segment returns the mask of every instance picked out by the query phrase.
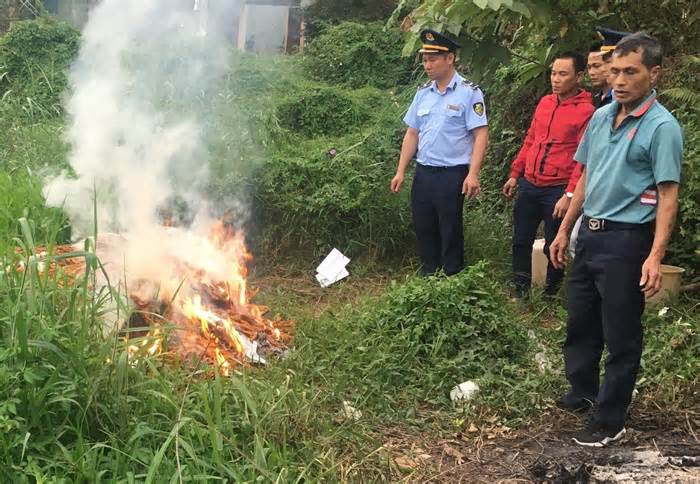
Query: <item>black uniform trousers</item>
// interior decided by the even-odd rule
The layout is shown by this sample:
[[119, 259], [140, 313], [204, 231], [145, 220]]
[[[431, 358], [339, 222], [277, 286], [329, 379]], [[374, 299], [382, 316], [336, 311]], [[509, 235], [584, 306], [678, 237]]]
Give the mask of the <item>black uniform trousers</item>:
[[545, 241], [544, 252], [548, 259], [546, 282], [546, 292], [555, 293], [559, 288], [563, 279], [564, 271], [555, 268], [549, 260], [549, 247], [556, 235], [561, 224], [561, 219], [555, 219], [553, 215], [554, 207], [563, 195], [565, 191], [565, 186], [538, 187], [523, 178], [518, 178], [518, 193], [514, 204], [513, 215], [512, 263], [513, 281], [519, 294], [524, 294], [530, 288], [532, 272], [532, 249], [539, 224], [544, 221], [544, 229]]
[[417, 163], [411, 194], [411, 205], [417, 240], [418, 251], [422, 264], [422, 271], [425, 275], [434, 273], [441, 269], [448, 275], [456, 274], [464, 268], [463, 208], [464, 198], [462, 191], [463, 183], [467, 175], [469, 164], [450, 167], [432, 167]]
[[[568, 288], [568, 315], [566, 340], [564, 346], [565, 370], [573, 395], [598, 402], [594, 419], [605, 425], [618, 428], [624, 425], [627, 408], [631, 400], [643, 348], [643, 333], [641, 318], [644, 308], [644, 296], [639, 285], [642, 265], [649, 253], [653, 239], [651, 225], [615, 224], [608, 223], [603, 230], [593, 231], [588, 226], [588, 219], [584, 217], [576, 247], [576, 252]], [[599, 388], [599, 363], [605, 343], [609, 354], [605, 362], [605, 375], [603, 383]]]

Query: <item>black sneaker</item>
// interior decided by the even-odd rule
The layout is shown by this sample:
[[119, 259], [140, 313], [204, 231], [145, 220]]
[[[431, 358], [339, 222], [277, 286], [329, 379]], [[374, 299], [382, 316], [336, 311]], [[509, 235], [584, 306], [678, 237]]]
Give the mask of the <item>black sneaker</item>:
[[626, 430], [623, 426], [614, 428], [609, 426], [605, 426], [598, 422], [592, 421], [586, 428], [580, 431], [573, 436], [573, 441], [578, 445], [590, 447], [603, 447], [613, 442], [618, 441], [625, 435]]
[[561, 409], [577, 413], [582, 413], [586, 412], [592, 408], [594, 403], [593, 399], [586, 398], [577, 396], [569, 392], [557, 401], [557, 406]]
[[559, 293], [560, 287], [560, 285], [546, 285], [543, 291], [543, 294], [545, 298], [550, 299], [556, 299]]
[[529, 296], [529, 289], [527, 288], [516, 287], [511, 289], [510, 294], [510, 301], [514, 303], [521, 302], [525, 301]]

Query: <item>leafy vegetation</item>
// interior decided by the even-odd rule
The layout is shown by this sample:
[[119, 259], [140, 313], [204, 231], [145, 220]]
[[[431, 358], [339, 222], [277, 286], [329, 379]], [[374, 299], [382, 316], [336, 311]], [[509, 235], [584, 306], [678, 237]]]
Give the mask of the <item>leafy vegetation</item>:
[[[106, 309], [107, 295], [91, 293], [92, 271], [74, 286], [61, 287], [34, 271], [1, 273], [0, 337], [4, 346], [0, 356], [0, 427], [5, 431], [0, 443], [0, 472], [4, 481], [23, 482], [57, 479], [123, 481], [228, 478], [232, 480], [353, 479], [370, 472], [388, 479], [392, 475], [382, 455], [374, 455], [378, 428], [397, 425], [424, 433], [464, 431], [486, 413], [513, 427], [544, 410], [563, 387], [559, 349], [563, 336], [563, 324], [546, 330], [539, 319], [548, 310], [539, 304], [520, 313], [503, 301], [505, 296], [483, 262], [454, 277], [410, 278], [392, 283], [385, 295], [366, 297], [313, 317], [313, 300], [298, 296], [294, 287], [270, 290], [263, 301], [299, 319], [295, 348], [288, 358], [261, 370], [246, 370], [224, 380], [200, 365], [183, 365], [168, 357], [142, 354], [129, 358], [124, 342], [102, 332], [100, 313]], [[698, 383], [694, 363], [700, 343], [696, 315], [691, 307], [648, 317], [647, 347], [639, 386], [643, 400], [651, 398], [671, 408], [682, 408]], [[455, 408], [447, 396], [452, 385], [468, 379], [476, 381], [482, 389], [477, 399]], [[552, 368], [541, 373], [532, 357], [543, 343]], [[344, 400], [363, 413], [357, 421], [342, 414]], [[326, 300], [333, 301], [350, 288], [343, 286], [332, 289]], [[27, 226], [20, 244], [31, 245], [32, 233]], [[94, 256], [85, 252], [88, 267], [95, 269]], [[4, 263], [16, 265], [22, 257], [14, 255]]]
[[[402, 106], [406, 101], [405, 94], [396, 95], [368, 88], [350, 92], [335, 88], [329, 92], [340, 93], [350, 104], [349, 111], [343, 112], [335, 98], [326, 94], [329, 88], [305, 87], [292, 95], [291, 99], [305, 98], [302, 102], [291, 102], [285, 97], [277, 109], [277, 117], [292, 105], [295, 110], [301, 105], [309, 108], [298, 112], [304, 118], [295, 125], [289, 124], [289, 117], [275, 118], [280, 128], [274, 132], [269, 161], [260, 167], [260, 177], [256, 197], [261, 217], [274, 232], [267, 236], [286, 247], [307, 247], [318, 255], [333, 246], [342, 247], [352, 257], [363, 254], [375, 260], [378, 255], [400, 251], [406, 246], [410, 231], [407, 198], [389, 193], [387, 182], [395, 169], [403, 129], [400, 119]], [[335, 136], [329, 134], [340, 130], [345, 131]], [[366, 119], [360, 124], [358, 117]]]
[[[10, 482], [83, 481], [152, 482], [190, 480], [268, 481], [397, 479], [388, 456], [382, 449], [385, 428], [414, 430], [425, 441], [465, 431], [488, 416], [512, 427], [525, 424], [548, 408], [565, 387], [561, 359], [565, 311], [552, 303], [535, 299], [523, 307], [507, 304], [501, 275], [509, 271], [510, 207], [498, 192], [538, 97], [549, 89], [543, 74], [552, 42], [568, 43], [580, 25], [612, 19], [611, 12], [564, 10], [562, 1], [547, 11], [518, 11], [520, 2], [460, 2], [475, 15], [435, 26], [468, 27], [470, 41], [495, 41], [511, 61], [490, 63], [481, 81], [490, 106], [491, 142], [482, 178], [483, 197], [467, 203], [465, 234], [470, 269], [452, 278], [408, 276], [413, 251], [407, 189], [397, 197], [388, 191], [404, 128], [400, 119], [418, 84], [398, 61], [390, 70], [362, 50], [323, 55], [344, 42], [344, 33], [362, 43], [366, 32], [392, 40], [381, 53], [386, 64], [396, 56], [398, 33], [356, 23], [327, 29], [303, 58], [264, 59], [232, 52], [228, 76], [213, 95], [219, 102], [207, 115], [212, 197], [228, 209], [231, 194], [247, 193], [252, 199], [251, 233], [260, 271], [275, 274], [260, 295], [263, 303], [298, 321], [294, 349], [288, 357], [265, 368], [240, 370], [227, 380], [198, 364], [186, 365], [164, 356], [129, 358], [123, 341], [103, 333], [101, 316], [108, 308], [108, 294], [90, 290], [97, 265], [89, 246], [81, 255], [90, 269], [76, 285], [65, 285], [37, 273], [31, 247], [68, 242], [71, 228], [61, 210], [45, 208], [40, 190], [43, 172], [67, 167], [61, 104], [68, 65], [77, 47], [75, 33], [63, 25], [47, 21], [19, 23], [0, 42], [0, 311], [0, 480]], [[699, 337], [698, 302], [686, 297], [672, 303], [668, 312], [648, 309], [638, 405], [657, 403], [672, 412], [697, 405]], [[676, 52], [660, 94], [684, 127], [687, 147], [679, 228], [669, 259], [693, 271], [698, 240], [698, 118], [688, 100], [697, 94], [697, 61], [664, 31], [661, 35]], [[353, 263], [351, 280], [322, 291], [309, 287], [306, 279], [280, 279], [282, 256], [293, 254], [305, 273], [334, 245], [365, 265]], [[477, 400], [456, 408], [448, 398], [453, 384], [474, 379], [482, 389]], [[410, 22], [439, 13], [430, 2], [401, 2], [402, 13], [418, 6]], [[666, 3], [642, 20], [665, 29], [673, 18]], [[309, 80], [310, 63], [328, 66], [342, 58], [343, 67]], [[569, 30], [537, 20], [567, 14]], [[341, 412], [346, 401], [363, 413], [357, 421]], [[479, 73], [468, 51], [463, 59], [472, 76]], [[549, 366], [541, 370], [534, 355], [544, 354]]]
[[343, 134], [365, 122], [369, 116], [369, 106], [359, 106], [351, 96], [336, 88], [322, 87], [316, 88], [312, 87], [290, 97], [277, 106], [276, 115], [281, 127], [310, 137], [322, 135], [332, 135]]
[[306, 24], [305, 33], [309, 39], [313, 39], [330, 27], [343, 22], [351, 21], [367, 23], [385, 20], [396, 6], [396, 0], [320, 0], [308, 3], [303, 12]]
[[690, 278], [700, 278], [700, 253], [698, 249], [700, 245], [700, 173], [698, 168], [700, 164], [700, 109], [694, 99], [700, 92], [700, 58], [693, 55], [682, 55], [672, 60], [667, 67], [660, 91], [660, 99], [675, 115], [683, 128], [685, 152], [683, 159], [679, 209], [677, 228], [669, 248], [669, 259], [688, 270]]
[[409, 82], [413, 67], [413, 59], [400, 56], [404, 38], [398, 29], [386, 29], [379, 23], [367, 23], [345, 22], [328, 29], [310, 44], [304, 54], [305, 63], [311, 76], [316, 79], [336, 84], [342, 84], [355, 88], [369, 85], [381, 88], [389, 88]]
[[67, 87], [67, 68], [77, 52], [79, 44], [79, 33], [66, 24], [47, 20], [16, 22], [8, 33], [0, 38], [0, 95], [3, 105], [16, 105], [21, 109], [12, 112], [28, 115], [54, 115], [61, 112], [61, 103]]

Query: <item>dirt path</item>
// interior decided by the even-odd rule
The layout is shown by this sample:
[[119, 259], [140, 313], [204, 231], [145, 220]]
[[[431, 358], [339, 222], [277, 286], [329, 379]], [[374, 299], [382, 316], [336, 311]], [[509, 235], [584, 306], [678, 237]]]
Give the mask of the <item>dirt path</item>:
[[700, 445], [695, 430], [700, 424], [700, 413], [687, 411], [673, 416], [660, 415], [660, 412], [632, 413], [627, 426], [628, 431], [624, 441], [601, 449], [589, 449], [572, 444], [571, 434], [583, 424], [583, 418], [553, 409], [536, 423], [526, 428], [494, 436], [493, 431], [479, 431], [431, 443], [408, 439], [397, 434], [385, 444], [396, 466], [396, 477], [398, 481], [415, 482], [513, 483], [520, 482], [574, 483], [616, 482], [700, 482]]

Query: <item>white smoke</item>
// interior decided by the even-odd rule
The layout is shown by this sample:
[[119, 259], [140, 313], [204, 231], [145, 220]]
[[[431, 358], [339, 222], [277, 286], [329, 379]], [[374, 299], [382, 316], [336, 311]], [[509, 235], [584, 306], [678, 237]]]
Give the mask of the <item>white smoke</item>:
[[223, 75], [231, 45], [226, 41], [224, 33], [201, 19], [207, 1], [139, 0], [103, 0], [92, 11], [83, 32], [80, 52], [70, 74], [71, 90], [67, 103], [70, 125], [67, 135], [71, 148], [69, 163], [72, 170], [48, 181], [43, 192], [49, 205], [62, 207], [70, 217], [74, 236], [85, 236], [93, 232], [93, 202], [97, 209], [97, 222], [100, 231], [139, 233], [147, 231], [158, 224], [158, 210], [175, 195], [205, 212], [200, 193], [208, 178], [208, 160], [202, 127], [207, 113], [216, 101], [211, 92]]
[[[183, 276], [182, 265], [206, 272], [215, 280], [224, 280], [243, 254], [218, 253], [205, 237], [213, 225], [212, 208], [216, 204], [220, 216], [222, 200], [209, 200], [205, 190], [209, 182], [208, 140], [212, 138], [211, 129], [233, 45], [227, 37], [226, 8], [233, 10], [240, 6], [236, 0], [219, 2], [218, 17], [203, 18], [210, 2], [189, 0], [102, 0], [92, 11], [82, 33], [81, 49], [70, 73], [70, 91], [66, 103], [69, 120], [67, 136], [71, 148], [68, 159], [70, 170], [48, 180], [43, 187], [48, 206], [62, 207], [69, 216], [75, 240], [91, 235], [98, 228], [96, 251], [103, 263], [113, 287], [131, 289], [145, 281], [158, 297], [167, 298], [179, 289]], [[192, 211], [190, 229], [167, 229], [162, 226], [162, 209], [173, 205], [174, 198]], [[111, 316], [105, 315], [105, 329], [124, 324], [115, 303]], [[240, 202], [233, 193], [226, 202], [241, 214]]]

